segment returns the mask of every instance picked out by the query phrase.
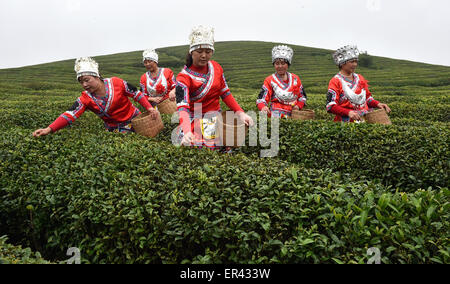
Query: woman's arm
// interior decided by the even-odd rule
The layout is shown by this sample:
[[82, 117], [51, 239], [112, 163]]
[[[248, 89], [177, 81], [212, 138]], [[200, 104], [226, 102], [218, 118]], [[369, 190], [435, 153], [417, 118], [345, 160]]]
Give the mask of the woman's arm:
[[177, 109], [179, 116], [180, 122], [180, 126], [182, 129], [184, 134], [190, 133], [191, 131], [190, 113], [189, 106], [189, 88], [185, 85], [187, 84], [186, 80], [183, 80], [185, 78], [180, 78], [181, 80], [177, 80], [176, 93], [176, 97]]
[[298, 98], [295, 104], [300, 110], [306, 105], [307, 97], [306, 93], [303, 86], [301, 84], [300, 89], [300, 93]]
[[272, 88], [270, 84], [270, 78], [266, 78], [264, 82], [257, 100], [256, 103], [259, 110], [266, 113], [270, 113], [269, 107], [268, 107], [272, 97], [273, 92]]
[[142, 93], [147, 94], [147, 86], [146, 86], [147, 84], [146, 79], [147, 81], [146, 74], [143, 74], [141, 77], [140, 84], [141, 92], [144, 92]]
[[150, 103], [145, 95], [134, 86], [130, 84], [123, 80], [123, 82], [125, 89], [125, 94], [129, 97], [131, 97], [143, 107], [150, 112], [153, 108], [154, 109]]
[[171, 101], [175, 101], [176, 99], [176, 80], [172, 70], [168, 69], [170, 70], [169, 74], [170, 79], [168, 81], [169, 98]]
[[44, 136], [62, 129], [71, 124], [77, 119], [84, 113], [86, 109], [86, 105], [82, 103], [81, 96], [72, 106], [69, 110], [60, 115], [55, 121], [46, 128], [37, 130], [33, 132], [33, 136], [37, 137]]
[[223, 99], [224, 102], [232, 111], [237, 112], [243, 112], [243, 110], [237, 102], [231, 93], [228, 95], [227, 95], [225, 99]]
[[253, 126], [254, 124], [253, 120], [250, 116], [245, 113], [243, 109], [242, 109], [234, 98], [231, 93], [224, 99], [223, 100], [228, 107], [235, 112], [244, 123], [248, 126]]
[[349, 109], [344, 108], [338, 105], [337, 100], [337, 93], [335, 89], [330, 88], [328, 91], [327, 96], [327, 103], [326, 108], [328, 113], [331, 113], [342, 117], [349, 116], [349, 114], [351, 110]]

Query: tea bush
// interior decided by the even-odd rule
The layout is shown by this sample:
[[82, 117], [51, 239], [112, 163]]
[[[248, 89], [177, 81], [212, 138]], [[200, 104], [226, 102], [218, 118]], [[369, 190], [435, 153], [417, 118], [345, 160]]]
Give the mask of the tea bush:
[[19, 130], [10, 133], [2, 139], [16, 148], [1, 148], [0, 156], [4, 162], [1, 169], [0, 226], [8, 229], [12, 239], [31, 246], [30, 240], [35, 240], [46, 258], [58, 260], [69, 247], [79, 247], [85, 263], [335, 263], [365, 263], [368, 259], [366, 252], [369, 247], [380, 247], [385, 263], [448, 262], [448, 189], [438, 189], [408, 193], [392, 192], [381, 185], [370, 181], [355, 181], [347, 175], [327, 170], [306, 169], [282, 161], [250, 159], [242, 154], [226, 156], [213, 152], [180, 148], [151, 141], [134, 135], [122, 136], [106, 133], [81, 136], [81, 130], [72, 130], [37, 140], [29, 137], [29, 133]]
[[[448, 125], [432, 124], [426, 127], [372, 125], [368, 124], [346, 124], [327, 122], [312, 122], [286, 121], [282, 120], [280, 126], [280, 144], [279, 159], [294, 163], [309, 168], [321, 169], [326, 168], [339, 172], [347, 173], [359, 179], [367, 179], [380, 182], [394, 190], [398, 188], [402, 191], [410, 192], [421, 188], [426, 189], [430, 187], [445, 187], [449, 185], [450, 160], [448, 139], [450, 132]], [[262, 147], [249, 147], [241, 150], [246, 153], [258, 155]]]
[[7, 242], [8, 239], [7, 236], [0, 236], [0, 264], [50, 264], [52, 263], [43, 259], [39, 252], [34, 252], [29, 248], [23, 248], [20, 246], [15, 246], [8, 243]]

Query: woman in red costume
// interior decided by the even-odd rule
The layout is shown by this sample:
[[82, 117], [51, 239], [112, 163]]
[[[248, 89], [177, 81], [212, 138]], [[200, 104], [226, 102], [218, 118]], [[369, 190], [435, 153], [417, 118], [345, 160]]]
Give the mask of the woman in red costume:
[[148, 96], [148, 99], [153, 107], [165, 100], [168, 99], [175, 101], [175, 89], [176, 83], [173, 71], [168, 68], [159, 68], [158, 63], [159, 57], [155, 50], [150, 49], [143, 52], [143, 63], [147, 70], [147, 72], [141, 76], [140, 82], [141, 90], [144, 93]]
[[57, 131], [71, 124], [83, 114], [86, 110], [90, 110], [99, 116], [104, 122], [105, 128], [109, 131], [125, 133], [134, 131], [131, 125], [131, 120], [135, 117], [140, 114], [139, 109], [134, 106], [128, 98], [132, 98], [150, 112], [153, 118], [157, 118], [158, 112], [151, 105], [144, 94], [135, 87], [123, 80], [115, 77], [104, 79], [100, 76], [98, 69], [98, 65], [92, 58], [86, 57], [77, 59], [75, 65], [75, 70], [77, 74], [77, 78], [84, 90], [81, 95], [69, 110], [65, 112], [46, 128], [37, 130], [33, 132], [33, 136], [37, 137], [47, 135]]
[[272, 62], [275, 68], [276, 72], [265, 79], [261, 92], [258, 97], [257, 104], [259, 110], [271, 116], [281, 118], [291, 116], [292, 110], [300, 110], [306, 105], [307, 96], [300, 79], [297, 75], [288, 72], [288, 69], [292, 63], [293, 51], [289, 46], [279, 45], [281, 46], [275, 46], [272, 50]]
[[379, 102], [374, 99], [368, 87], [368, 81], [361, 75], [355, 73], [358, 62], [359, 52], [356, 46], [346, 46], [337, 50], [333, 55], [335, 63], [339, 68], [339, 73], [332, 78], [329, 83], [326, 108], [328, 112], [336, 115], [334, 121], [351, 122], [360, 122], [363, 116], [368, 113], [371, 109], [375, 108], [384, 109], [388, 114], [391, 110], [387, 105]]
[[190, 50], [187, 56], [186, 65], [177, 77], [176, 98], [178, 111], [180, 122], [180, 130], [179, 137], [183, 145], [202, 147], [206, 147], [210, 149], [217, 149], [221, 147], [218, 135], [216, 135], [216, 127], [217, 117], [221, 112], [220, 103], [220, 99], [247, 125], [253, 125], [253, 121], [251, 117], [246, 114], [236, 101], [230, 91], [226, 82], [222, 67], [216, 62], [210, 59], [214, 52], [214, 30], [208, 27], [198, 26], [193, 29], [190, 38]]

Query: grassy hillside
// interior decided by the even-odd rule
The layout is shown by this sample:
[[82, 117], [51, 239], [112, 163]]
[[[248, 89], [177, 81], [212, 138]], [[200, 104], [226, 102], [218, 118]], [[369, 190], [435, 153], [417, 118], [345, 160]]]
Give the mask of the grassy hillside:
[[[433, 105], [441, 111], [437, 121], [449, 121], [448, 111], [446, 107], [450, 101], [449, 91], [450, 87], [450, 67], [438, 66], [378, 57], [372, 57], [372, 64], [368, 67], [359, 67], [357, 71], [365, 76], [368, 80], [375, 98], [384, 102], [393, 104], [392, 118], [409, 118], [417, 116], [421, 113], [427, 119], [431, 118], [427, 111], [419, 106], [424, 103]], [[257, 42], [218, 42], [216, 46], [216, 53], [213, 58], [223, 66], [227, 80], [233, 93], [246, 110], [256, 109], [254, 102], [263, 82], [266, 77], [275, 71], [271, 63], [271, 49], [275, 43]], [[48, 94], [54, 96], [64, 95], [69, 103], [77, 97], [81, 89], [76, 81], [73, 69], [74, 60], [45, 64], [23, 68], [0, 70], [0, 90], [1, 94], [22, 95], [27, 96]], [[291, 46], [294, 50], [294, 59], [290, 71], [299, 75], [309, 96], [309, 106], [319, 112], [319, 118], [326, 119], [332, 118], [324, 110], [325, 98], [329, 80], [337, 73], [337, 69], [332, 60], [332, 51], [298, 46]], [[104, 77], [118, 76], [135, 85], [139, 85], [139, 80], [145, 69], [142, 64], [142, 51], [95, 57], [100, 65], [100, 71]], [[184, 65], [184, 60], [188, 47], [184, 46], [159, 49], [160, 66], [172, 68], [177, 75]], [[399, 111], [399, 105], [408, 106], [405, 110]]]
[[[163, 116], [165, 130], [153, 139], [132, 135], [119, 135], [105, 132], [102, 121], [88, 111], [71, 127], [37, 140], [31, 136], [33, 130], [47, 126], [76, 100], [82, 89], [76, 80], [73, 60], [0, 71], [0, 236], [8, 235], [11, 243], [39, 251], [45, 258], [55, 262], [64, 261], [68, 247], [79, 247], [84, 263], [362, 263], [368, 262], [367, 248], [380, 248], [383, 263], [450, 263], [449, 223], [450, 121], [450, 67], [438, 66], [371, 56], [356, 70], [367, 78], [375, 99], [390, 104], [392, 125], [340, 125], [332, 122], [332, 116], [326, 113], [325, 104], [328, 82], [337, 72], [329, 50], [292, 46], [295, 53], [290, 71], [300, 76], [308, 95], [308, 108], [316, 110], [317, 120], [310, 122], [282, 121], [280, 125], [280, 150], [277, 157], [261, 159], [258, 154], [265, 147], [244, 147], [229, 155], [195, 149], [177, 148], [171, 144], [170, 135], [176, 124], [171, 124], [169, 116]], [[255, 102], [264, 79], [275, 71], [271, 63], [271, 48], [277, 43], [255, 42], [218, 42], [214, 59], [223, 66], [231, 91], [245, 110], [257, 110]], [[96, 57], [103, 77], [118, 76], [137, 86], [144, 71], [141, 51]], [[160, 66], [169, 67], [177, 73], [182, 69], [188, 46], [159, 48]]]

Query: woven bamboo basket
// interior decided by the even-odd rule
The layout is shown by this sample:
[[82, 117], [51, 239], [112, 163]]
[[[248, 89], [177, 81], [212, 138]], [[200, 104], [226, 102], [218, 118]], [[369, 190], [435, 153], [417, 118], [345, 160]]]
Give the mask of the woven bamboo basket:
[[364, 116], [364, 120], [368, 123], [373, 124], [381, 124], [390, 125], [392, 124], [388, 116], [388, 115], [384, 109], [380, 109], [370, 112]]
[[177, 107], [175, 102], [170, 100], [171, 99], [165, 99], [164, 101], [157, 105], [158, 110], [163, 114], [172, 114], [176, 112], [177, 111]]
[[132, 120], [132, 125], [136, 133], [137, 133], [144, 136], [153, 138], [154, 137], [164, 128], [164, 126], [159, 113], [156, 119], [152, 119], [149, 112], [145, 112], [143, 113], [142, 113]]
[[216, 128], [216, 132], [219, 136], [221, 145], [231, 147], [241, 147], [245, 145], [246, 136], [248, 132], [248, 128], [243, 121], [238, 118], [232, 111], [224, 111], [218, 117]]
[[306, 110], [292, 110], [291, 118], [294, 120], [314, 120], [315, 116], [315, 114], [314, 110], [304, 109]]

